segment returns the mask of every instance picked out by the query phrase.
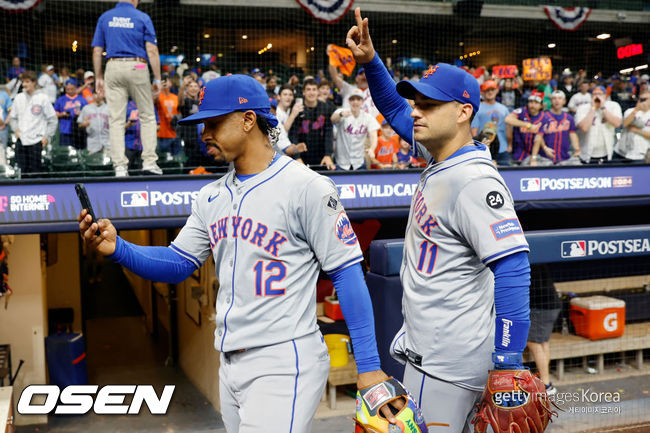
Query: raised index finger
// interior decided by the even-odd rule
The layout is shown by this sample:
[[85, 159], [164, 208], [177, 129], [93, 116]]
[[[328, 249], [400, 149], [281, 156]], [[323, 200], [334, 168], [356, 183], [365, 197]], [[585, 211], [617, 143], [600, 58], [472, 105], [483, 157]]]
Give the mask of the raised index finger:
[[355, 8], [355, 18], [357, 25], [357, 26], [361, 32], [362, 20], [360, 7], [356, 7], [358, 8]]

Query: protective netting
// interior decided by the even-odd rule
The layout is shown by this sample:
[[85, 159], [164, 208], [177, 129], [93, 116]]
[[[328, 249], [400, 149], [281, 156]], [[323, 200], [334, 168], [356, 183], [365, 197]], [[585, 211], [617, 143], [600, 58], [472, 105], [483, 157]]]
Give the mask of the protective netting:
[[[370, 30], [375, 46], [396, 81], [402, 79], [418, 80], [431, 64], [446, 62], [465, 67], [488, 89], [497, 86], [496, 99], [512, 111], [526, 106], [533, 89], [543, 91], [542, 109], [551, 110], [551, 94], [555, 89], [564, 92], [581, 142], [583, 161], [591, 158], [643, 160], [646, 142], [616, 146], [626, 128], [614, 121], [606, 133], [614, 136], [604, 150], [585, 152], [584, 142], [590, 140], [578, 130], [577, 107], [590, 101], [587, 95], [571, 99], [584, 81], [588, 91], [601, 84], [604, 89], [603, 105], [619, 117], [637, 105], [640, 95], [647, 87], [647, 49], [649, 13], [645, 1], [581, 2], [581, 8], [563, 9], [564, 4], [545, 7], [533, 1], [486, 1], [449, 2], [410, 1], [406, 2], [357, 2], [371, 22]], [[344, 52], [346, 31], [355, 23], [350, 2], [307, 2], [304, 10], [293, 0], [256, 4], [235, 0], [145, 2], [137, 6], [151, 17], [156, 31], [163, 72], [170, 75], [170, 93], [178, 93], [185, 75], [190, 74], [201, 86], [211, 78], [230, 73], [252, 74], [267, 86], [270, 96], [276, 99], [282, 85], [290, 82], [295, 93], [292, 99], [303, 98], [302, 84], [305, 77], [314, 77], [318, 85], [327, 80], [331, 87], [323, 87], [332, 111], [343, 103], [341, 83], [330, 75], [329, 66], [331, 56], [348, 75], [339, 76], [348, 83], [366, 86], [357, 76], [358, 66], [349, 63]], [[25, 12], [3, 12], [2, 17], [4, 32], [0, 73], [10, 80], [24, 69], [33, 70], [53, 101], [64, 94], [68, 78], [87, 101], [91, 99], [92, 79], [82, 77], [92, 71], [92, 41], [98, 16], [115, 5], [110, 2], [46, 1]], [[41, 176], [88, 174], [112, 174], [113, 167], [108, 157], [92, 155], [98, 147], [86, 145], [88, 127], [77, 128], [78, 109], [73, 109], [67, 119], [58, 118], [59, 128], [42, 155]], [[529, 164], [536, 127], [535, 116], [526, 111], [508, 126], [494, 115], [481, 117], [474, 126], [473, 133], [491, 146], [498, 164]], [[188, 157], [187, 134], [165, 119], [160, 120], [160, 130], [170, 129], [179, 141], [158, 143], [161, 164], [167, 172], [186, 172], [199, 165], [210, 165], [210, 158]], [[576, 144], [552, 132], [540, 148], [538, 165], [558, 163], [579, 164]], [[409, 155], [399, 155], [399, 142], [387, 143], [380, 139], [374, 154], [365, 160], [366, 166], [399, 168], [418, 165]], [[7, 177], [18, 177], [14, 135], [9, 134], [9, 160], [3, 169]], [[72, 125], [73, 138], [60, 138], [61, 121]], [[10, 81], [8, 91], [13, 96], [20, 88], [20, 82]], [[30, 5], [7, 1], [4, 7], [14, 9]], [[521, 130], [527, 118], [532, 118], [532, 130]], [[288, 134], [294, 145], [300, 138]], [[399, 157], [400, 163], [393, 161], [392, 153]], [[364, 100], [364, 111], [372, 104]], [[138, 163], [128, 166], [137, 172]], [[183, 94], [177, 104], [183, 107]], [[336, 55], [327, 56], [333, 47]], [[336, 21], [330, 25], [321, 20]]]

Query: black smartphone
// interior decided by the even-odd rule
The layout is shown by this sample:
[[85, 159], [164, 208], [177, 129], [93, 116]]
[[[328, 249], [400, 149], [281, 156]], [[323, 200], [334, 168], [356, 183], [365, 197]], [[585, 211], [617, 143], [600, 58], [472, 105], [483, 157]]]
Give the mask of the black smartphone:
[[[92, 218], [92, 222], [98, 222], [94, 212], [87, 192], [83, 183], [76, 183], [75, 186], [75, 190], [80, 201], [83, 209], [87, 209], [88, 213]], [[96, 234], [98, 237], [101, 233], [98, 227]]]

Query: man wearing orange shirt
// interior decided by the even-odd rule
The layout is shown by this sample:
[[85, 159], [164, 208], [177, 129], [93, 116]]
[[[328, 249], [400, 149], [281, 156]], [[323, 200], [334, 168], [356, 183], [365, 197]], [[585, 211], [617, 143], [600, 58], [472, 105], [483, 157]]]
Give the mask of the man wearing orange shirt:
[[158, 140], [158, 152], [168, 152], [174, 155], [179, 155], [182, 151], [181, 144], [177, 137], [175, 128], [179, 113], [178, 108], [178, 96], [172, 93], [170, 90], [172, 83], [168, 75], [163, 73], [161, 82], [162, 88], [161, 92], [155, 97], [156, 107], [160, 121], [160, 127], [157, 134]]

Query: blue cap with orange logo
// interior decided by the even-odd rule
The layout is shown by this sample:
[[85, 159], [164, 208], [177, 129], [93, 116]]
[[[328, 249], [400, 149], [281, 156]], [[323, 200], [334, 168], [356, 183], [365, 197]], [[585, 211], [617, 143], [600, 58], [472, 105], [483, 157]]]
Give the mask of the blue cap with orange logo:
[[431, 99], [445, 102], [454, 101], [471, 104], [475, 113], [477, 113], [480, 105], [480, 90], [478, 82], [475, 78], [463, 69], [445, 63], [441, 63], [430, 67], [422, 76], [419, 82], [406, 81], [402, 81], [397, 84], [397, 92], [406, 99], [414, 99], [416, 93], [420, 93], [424, 96]]
[[199, 111], [179, 121], [178, 124], [193, 124], [202, 123], [205, 119], [223, 115], [238, 111], [252, 110], [259, 116], [266, 118], [273, 127], [277, 126], [278, 120], [270, 111], [270, 105], [269, 98], [265, 90], [258, 81], [247, 75], [236, 74], [234, 75], [224, 76], [211, 80], [201, 90], [199, 97]]

